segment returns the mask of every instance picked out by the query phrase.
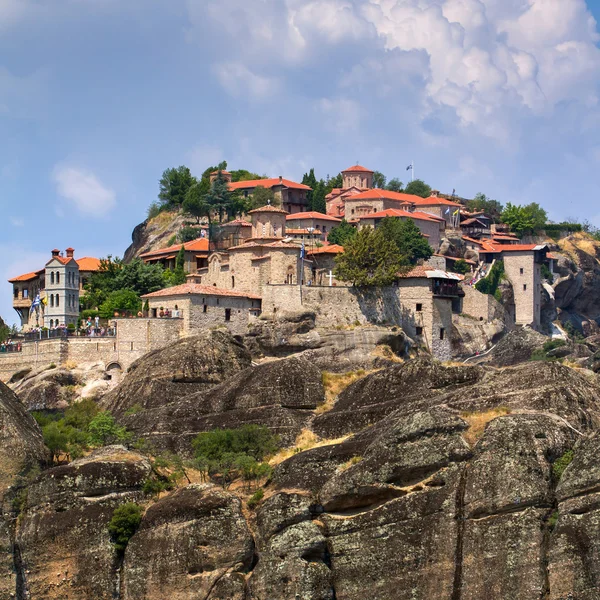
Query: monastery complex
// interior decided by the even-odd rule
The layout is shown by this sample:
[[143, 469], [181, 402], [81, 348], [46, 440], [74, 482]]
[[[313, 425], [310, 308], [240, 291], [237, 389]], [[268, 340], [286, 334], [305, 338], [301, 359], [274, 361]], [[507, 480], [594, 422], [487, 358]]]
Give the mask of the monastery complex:
[[[466, 314], [482, 322], [491, 319], [493, 298], [477, 291], [472, 285], [487, 275], [498, 260], [503, 262], [505, 274], [514, 289], [514, 301], [505, 307], [512, 324], [540, 327], [543, 264], [553, 270], [553, 258], [545, 245], [523, 244], [502, 225], [494, 225], [486, 214], [469, 214], [463, 205], [434, 191], [429, 198], [373, 188], [373, 171], [359, 165], [343, 170], [343, 187], [334, 189], [326, 198], [327, 214], [309, 211], [308, 194], [310, 187], [282, 178], [232, 183], [228, 172], [222, 172], [230, 187], [250, 196], [258, 185], [274, 190], [275, 203], [250, 211], [246, 217], [221, 224], [218, 239], [212, 239], [204, 230], [198, 239], [140, 254], [141, 260], [174, 269], [178, 252], [184, 247], [187, 283], [143, 296], [145, 311], [142, 318], [115, 318], [116, 332], [114, 340], [47, 340], [61, 356], [75, 352], [96, 353], [107, 363], [123, 368], [147, 351], [204, 328], [226, 327], [235, 335], [245, 335], [251, 322], [262, 316], [309, 310], [315, 313], [317, 327], [346, 327], [356, 324], [398, 325], [417, 343], [442, 360], [450, 360], [453, 315]], [[357, 228], [376, 227], [387, 217], [412, 220], [435, 251], [430, 260], [399, 276], [393, 287], [364, 291], [335, 279], [335, 258], [345, 249], [326, 240], [329, 233], [345, 219]], [[72, 247], [63, 252], [53, 250], [46, 265], [39, 270], [13, 278], [13, 304], [24, 330], [76, 326], [87, 279], [101, 267], [98, 258], [77, 258]], [[440, 251], [449, 238], [463, 245], [462, 256], [442, 255]], [[23, 358], [44, 355], [42, 338], [23, 350]], [[0, 357], [0, 377], [12, 372], [19, 359]], [[452, 270], [459, 257], [468, 263], [471, 272], [461, 276]]]

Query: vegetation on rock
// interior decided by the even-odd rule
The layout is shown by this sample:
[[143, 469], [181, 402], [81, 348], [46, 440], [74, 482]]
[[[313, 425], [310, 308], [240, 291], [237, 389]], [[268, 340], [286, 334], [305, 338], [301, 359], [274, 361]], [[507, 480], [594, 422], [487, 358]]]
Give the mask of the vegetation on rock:
[[132, 502], [128, 502], [116, 508], [108, 526], [114, 546], [118, 553], [123, 554], [131, 537], [135, 534], [141, 522], [143, 512], [143, 508], [139, 505]]

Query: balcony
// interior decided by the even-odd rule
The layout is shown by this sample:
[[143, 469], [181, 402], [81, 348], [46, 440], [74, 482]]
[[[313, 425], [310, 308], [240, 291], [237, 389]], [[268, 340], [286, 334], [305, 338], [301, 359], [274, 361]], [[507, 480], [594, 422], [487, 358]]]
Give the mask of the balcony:
[[13, 307], [16, 308], [30, 308], [32, 303], [32, 302], [31, 298], [24, 298], [20, 297], [18, 298], [13, 298]]
[[460, 290], [458, 283], [454, 282], [450, 282], [443, 280], [434, 280], [433, 282], [432, 291], [434, 296], [437, 297], [453, 298], [459, 296]]

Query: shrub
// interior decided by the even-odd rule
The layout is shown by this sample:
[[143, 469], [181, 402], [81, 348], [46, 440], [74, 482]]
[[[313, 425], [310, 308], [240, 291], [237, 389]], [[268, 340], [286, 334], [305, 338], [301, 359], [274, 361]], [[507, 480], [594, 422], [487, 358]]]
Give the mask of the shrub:
[[554, 530], [555, 527], [559, 517], [559, 513], [558, 511], [554, 511], [551, 515], [548, 520], [548, 525], [550, 529], [550, 530]]
[[125, 428], [117, 425], [111, 413], [104, 411], [97, 414], [91, 421], [88, 426], [89, 436], [89, 440], [92, 445], [99, 446], [103, 446], [121, 442], [126, 442], [129, 436]]
[[562, 456], [555, 460], [552, 466], [552, 471], [555, 482], [559, 482], [565, 470], [572, 461], [574, 456], [573, 451], [568, 449]]
[[460, 259], [454, 262], [454, 272], [465, 275], [470, 272], [470, 267], [468, 263], [463, 259]]
[[554, 277], [548, 266], [544, 263], [541, 267], [541, 271], [542, 277], [548, 281], [551, 285], [553, 283]]
[[545, 352], [549, 352], [557, 348], [563, 347], [566, 346], [566, 341], [562, 339], [552, 339], [547, 341], [546, 341], [543, 346], [543, 351]]
[[127, 416], [138, 414], [138, 413], [142, 412], [143, 408], [139, 403], [136, 403], [128, 409], [123, 413]]
[[172, 490], [174, 486], [172, 481], [168, 478], [154, 477], [150, 477], [144, 481], [143, 487], [142, 489], [145, 494], [156, 496], [157, 495], [164, 491]]
[[198, 238], [201, 230], [198, 228], [187, 226], [182, 228], [181, 228], [178, 234], [178, 240], [183, 243], [189, 242], [194, 240]]
[[148, 208], [147, 211], [147, 217], [148, 219], [152, 219], [159, 215], [162, 207], [156, 202], [152, 202]]
[[108, 527], [114, 546], [118, 553], [122, 554], [131, 538], [137, 530], [140, 524], [143, 510], [137, 503], [129, 502], [116, 508], [114, 512]]
[[247, 501], [247, 505], [249, 509], [254, 510], [257, 506], [264, 496], [264, 491], [262, 488], [258, 488], [253, 494]]
[[177, 235], [175, 234], [171, 236], [167, 242], [166, 246], [169, 247], [176, 244], [177, 240]]
[[475, 288], [482, 293], [495, 296], [498, 289], [498, 286], [504, 275], [504, 265], [502, 261], [496, 261], [487, 276], [476, 283]]

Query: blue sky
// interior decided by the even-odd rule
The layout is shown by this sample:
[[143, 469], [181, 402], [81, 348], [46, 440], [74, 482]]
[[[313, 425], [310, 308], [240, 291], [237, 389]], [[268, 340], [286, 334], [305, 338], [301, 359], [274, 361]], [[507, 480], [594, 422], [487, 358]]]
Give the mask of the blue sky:
[[225, 158], [231, 166], [298, 180], [313, 165], [318, 176], [332, 175], [356, 162], [407, 181], [406, 165], [414, 159], [416, 174], [436, 188], [468, 197], [480, 191], [503, 202], [540, 202], [555, 220], [575, 216], [600, 224], [600, 103], [599, 0], [411, 0], [65, 0], [0, 0], [0, 213], [4, 230], [0, 243], [0, 316], [13, 323], [8, 277], [43, 266], [52, 248], [76, 247], [76, 255], [123, 255], [134, 226], [144, 219], [147, 206], [156, 198], [158, 180], [165, 167], [187, 164], [195, 174]]

